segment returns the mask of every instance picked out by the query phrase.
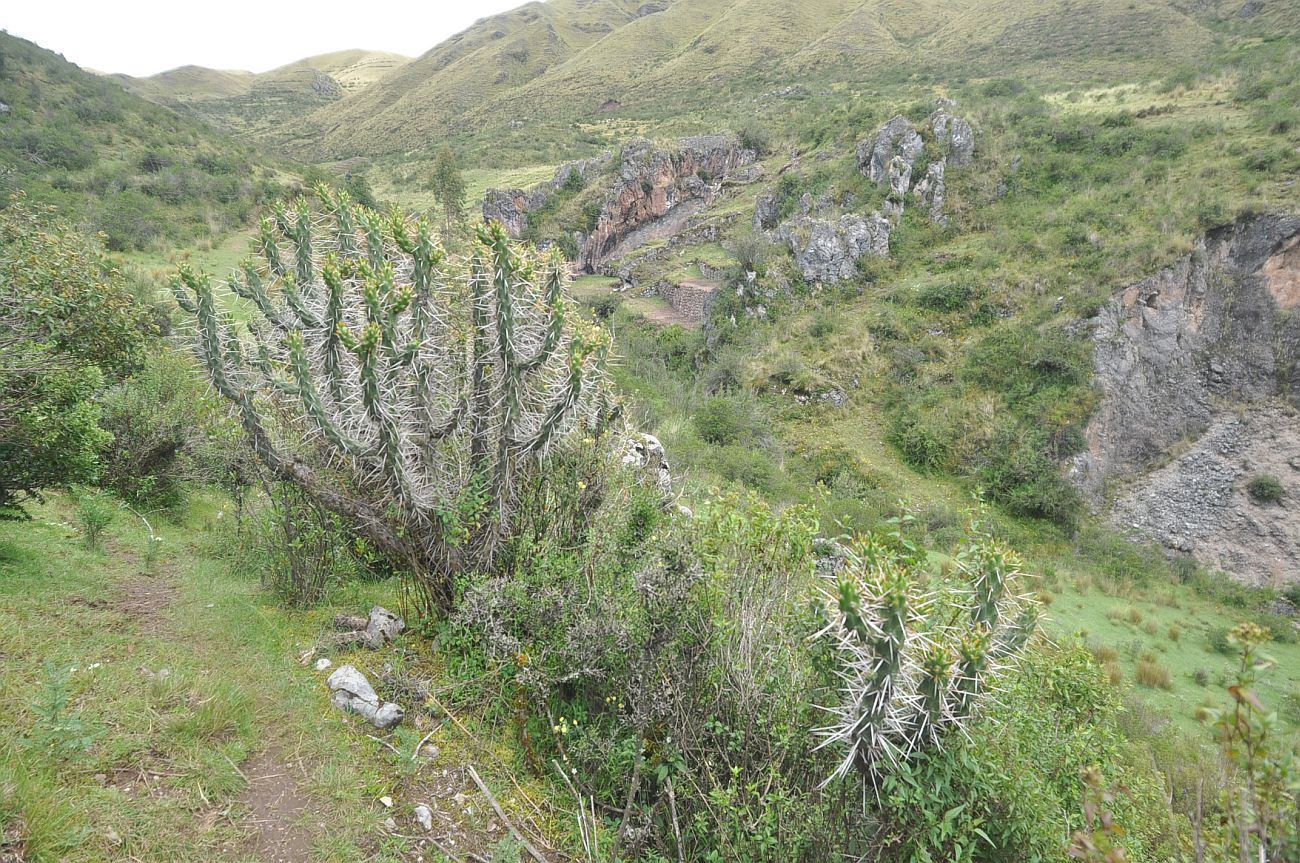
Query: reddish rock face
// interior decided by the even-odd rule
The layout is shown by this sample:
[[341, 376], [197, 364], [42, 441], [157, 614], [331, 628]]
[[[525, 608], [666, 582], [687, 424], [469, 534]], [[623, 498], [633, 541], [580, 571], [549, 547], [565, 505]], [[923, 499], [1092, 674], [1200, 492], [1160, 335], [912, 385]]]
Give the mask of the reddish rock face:
[[617, 175], [596, 226], [587, 239], [579, 260], [580, 268], [592, 273], [605, 261], [621, 240], [636, 230], [669, 214], [674, 208], [688, 201], [710, 201], [719, 191], [723, 180], [735, 178], [738, 173], [754, 173], [755, 153], [744, 149], [732, 134], [719, 134], [684, 139], [673, 149], [660, 148], [645, 140], [634, 140], [624, 146]]

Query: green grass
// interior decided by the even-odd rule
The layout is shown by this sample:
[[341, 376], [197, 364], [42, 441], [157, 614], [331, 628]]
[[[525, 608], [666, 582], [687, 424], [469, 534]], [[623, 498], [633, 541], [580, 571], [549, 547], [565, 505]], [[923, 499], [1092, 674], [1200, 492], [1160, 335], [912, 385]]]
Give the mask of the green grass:
[[[4, 735], [0, 740], [0, 793], [7, 795], [0, 810], [21, 811], [29, 834], [27, 852], [31, 860], [95, 861], [125, 854], [140, 860], [209, 860], [224, 846], [237, 847], [250, 827], [238, 801], [246, 785], [239, 766], [269, 746], [312, 764], [330, 763], [345, 794], [322, 805], [343, 850], [361, 848], [382, 819], [371, 802], [388, 787], [376, 762], [362, 756], [367, 747], [327, 705], [317, 675], [293, 662], [297, 651], [327, 623], [330, 608], [294, 614], [276, 607], [249, 577], [233, 574], [207, 551], [217, 512], [215, 502], [201, 501], [181, 525], [161, 524], [165, 551], [157, 578], [175, 584], [175, 593], [137, 601], [138, 609], [122, 599], [124, 584], [149, 584], [138, 561], [147, 535], [142, 525], [124, 512], [112, 525], [103, 551], [87, 551], [78, 543], [68, 501], [55, 495], [50, 504], [33, 508], [34, 522], [0, 525], [8, 555], [0, 565], [0, 607]], [[71, 669], [72, 710], [97, 736], [89, 750], [65, 761], [44, 758], [23, 744], [43, 726], [32, 705], [48, 682], [50, 669]], [[387, 588], [351, 589], [338, 600], [354, 610], [374, 601], [394, 602]], [[319, 861], [356, 859], [344, 853], [318, 856]], [[145, 787], [135, 773], [137, 767], [151, 772]]]
[[7, 34], [0, 34], [0, 52], [5, 62], [0, 77], [0, 100], [10, 106], [0, 129], [0, 160], [9, 168], [0, 179], [0, 196], [22, 189], [32, 202], [59, 206], [65, 216], [105, 235], [104, 242], [112, 251], [153, 250], [196, 242], [246, 225], [259, 203], [283, 193], [285, 176], [265, 158], [216, 131], [123, 91], [117, 83], [79, 69], [51, 52]]
[[[509, 737], [453, 697], [436, 651], [414, 631], [385, 652], [354, 651], [332, 656], [336, 665], [353, 662], [376, 682], [386, 664], [427, 681], [453, 714], [435, 705], [407, 704], [407, 720], [387, 738], [399, 755], [366, 737], [381, 733], [331, 707], [322, 675], [296, 661], [300, 653], [330, 629], [334, 613], [362, 613], [374, 604], [399, 608], [396, 583], [350, 581], [335, 586], [327, 603], [308, 610], [288, 610], [260, 585], [256, 574], [215, 553], [231, 542], [232, 506], [218, 496], [199, 493], [176, 521], [154, 521], [164, 548], [155, 576], [143, 573], [144, 525], [124, 511], [111, 523], [99, 552], [86, 549], [74, 524], [75, 504], [61, 493], [31, 508], [31, 522], [0, 522], [0, 773], [0, 832], [22, 838], [27, 861], [248, 861], [256, 826], [244, 797], [250, 766], [262, 752], [273, 751], [310, 807], [300, 826], [309, 834], [312, 863], [441, 859], [433, 847], [418, 847], [411, 811], [416, 803], [429, 802], [455, 824], [461, 850], [492, 854], [491, 810], [459, 771], [473, 763], [512, 817], [556, 848], [575, 841], [565, 791], [556, 783], [533, 776]], [[59, 727], [77, 723], [79, 737], [53, 733], [37, 708], [61, 674], [69, 680], [70, 700]], [[71, 741], [65, 755], [46, 754], [29, 740]], [[411, 756], [425, 736], [440, 752], [432, 761]], [[447, 801], [462, 790], [469, 798], [463, 807]], [[383, 826], [389, 815], [400, 823], [396, 832]], [[391, 810], [378, 803], [384, 795], [395, 799]]]

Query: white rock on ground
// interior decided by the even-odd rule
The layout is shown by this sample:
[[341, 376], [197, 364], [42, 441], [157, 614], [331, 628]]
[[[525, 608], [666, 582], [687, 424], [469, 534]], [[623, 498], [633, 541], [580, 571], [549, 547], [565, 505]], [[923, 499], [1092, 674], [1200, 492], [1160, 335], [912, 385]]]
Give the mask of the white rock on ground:
[[432, 811], [428, 805], [420, 804], [415, 807], [414, 811], [415, 819], [425, 831], [432, 831], [433, 827], [433, 818]]
[[325, 657], [321, 657], [315, 662], [315, 671], [322, 672], [328, 669], [332, 666], [331, 660]]
[[362, 716], [378, 728], [386, 729], [398, 725], [404, 716], [404, 708], [394, 703], [380, 701], [375, 691], [365, 676], [352, 665], [344, 665], [335, 670], [326, 681], [332, 692], [332, 701], [339, 708]]

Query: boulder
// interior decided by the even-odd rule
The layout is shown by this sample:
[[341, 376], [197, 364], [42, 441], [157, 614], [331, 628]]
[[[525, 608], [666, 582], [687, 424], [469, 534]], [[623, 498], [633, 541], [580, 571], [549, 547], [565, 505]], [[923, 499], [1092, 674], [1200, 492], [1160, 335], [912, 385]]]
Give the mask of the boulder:
[[631, 467], [649, 477], [667, 498], [671, 498], [673, 491], [673, 480], [665, 449], [657, 437], [647, 433], [634, 433], [629, 435], [622, 459], [623, 464]]
[[370, 611], [365, 631], [365, 641], [372, 649], [376, 649], [391, 641], [405, 629], [404, 620], [399, 616], [380, 606], [375, 606]]
[[346, 711], [356, 713], [369, 721], [378, 728], [385, 729], [393, 727], [400, 723], [404, 716], [404, 708], [394, 703], [381, 701], [365, 676], [352, 665], [344, 665], [335, 670], [326, 681], [332, 693], [331, 699], [335, 706]]

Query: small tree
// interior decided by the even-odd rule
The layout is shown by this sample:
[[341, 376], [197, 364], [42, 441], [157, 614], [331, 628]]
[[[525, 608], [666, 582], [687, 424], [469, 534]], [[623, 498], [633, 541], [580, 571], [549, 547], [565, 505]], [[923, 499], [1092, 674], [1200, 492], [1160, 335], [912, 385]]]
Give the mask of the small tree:
[[423, 610], [450, 607], [456, 576], [469, 569], [490, 570], [516, 521], [518, 489], [537, 472], [542, 455], [569, 436], [600, 428], [609, 412], [604, 370], [609, 334], [570, 313], [565, 294], [566, 269], [559, 256], [513, 247], [500, 224], [479, 227], [469, 259], [450, 259], [434, 239], [427, 222], [371, 212], [323, 186], [316, 189], [323, 213], [315, 213], [305, 199], [262, 220], [255, 246], [259, 255], [228, 281], [232, 291], [250, 302], [259, 314], [243, 335], [218, 305], [208, 277], [183, 267], [175, 286], [179, 305], [198, 319], [197, 352], [218, 392], [236, 404], [255, 451], [276, 477], [297, 484], [323, 507], [342, 516], [389, 556], [410, 566]]
[[0, 212], [0, 515], [17, 513], [15, 507], [44, 488], [95, 479], [99, 452], [113, 437], [99, 426], [100, 411], [93, 398], [106, 382], [122, 377], [140, 363], [151, 326], [147, 307], [140, 306], [94, 242], [49, 212], [32, 208], [19, 196]]
[[460, 170], [457, 158], [449, 145], [444, 144], [436, 156], [430, 180], [430, 186], [443, 214], [443, 230], [445, 236], [452, 236], [465, 220], [466, 185]]

